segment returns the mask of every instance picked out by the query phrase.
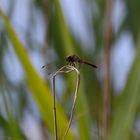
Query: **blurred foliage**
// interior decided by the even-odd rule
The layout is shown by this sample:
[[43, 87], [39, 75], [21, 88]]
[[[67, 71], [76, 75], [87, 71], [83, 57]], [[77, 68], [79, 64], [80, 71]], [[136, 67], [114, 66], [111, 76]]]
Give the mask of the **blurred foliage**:
[[[90, 44], [88, 48], [76, 37], [67, 19], [64, 15], [64, 10], [59, 0], [35, 0], [30, 2], [29, 9], [28, 27], [27, 30], [22, 29], [25, 39], [23, 44], [20, 37], [16, 33], [16, 26], [11, 25], [15, 7], [17, 0], [7, 2], [9, 6], [8, 12], [5, 14], [0, 8], [0, 139], [6, 140], [9, 138], [14, 140], [23, 139], [29, 139], [28, 135], [25, 132], [22, 125], [26, 112], [30, 112], [35, 120], [39, 119], [39, 126], [42, 137], [40, 140], [49, 139], [53, 139], [53, 115], [51, 89], [49, 86], [49, 82], [44, 82], [34, 67], [31, 61], [30, 53], [35, 52], [41, 55], [45, 63], [53, 60], [53, 65], [57, 68], [65, 64], [64, 56], [71, 54], [77, 54], [89, 60], [94, 60], [99, 66], [96, 72], [91, 70], [91, 69], [84, 66], [80, 69], [81, 75], [80, 87], [73, 124], [68, 134], [66, 139], [95, 140], [100, 139], [102, 104], [102, 74], [103, 70], [101, 70], [100, 65], [102, 62], [102, 54], [104, 46], [103, 42], [103, 38], [105, 19], [106, 6], [105, 1], [101, 0], [91, 1], [93, 0], [82, 0], [85, 3], [84, 8], [90, 12], [85, 13], [84, 18], [87, 26], [91, 25], [90, 30], [93, 34], [94, 43]], [[136, 121], [140, 121], [139, 114], [140, 94], [140, 78], [139, 74], [140, 68], [140, 37], [139, 28], [140, 20], [139, 16], [140, 10], [139, 6], [140, 2], [139, 0], [127, 0], [123, 1], [126, 10], [126, 14], [121, 24], [116, 32], [113, 32], [113, 45], [124, 31], [130, 31], [134, 41], [134, 46], [137, 52], [132, 66], [127, 78], [127, 80], [124, 88], [119, 95], [114, 94], [117, 93], [112, 85], [111, 123], [108, 138], [110, 140], [136, 140], [140, 139], [139, 126]], [[57, 107], [58, 134], [60, 138], [64, 133], [69, 116], [69, 111], [72, 104], [71, 101], [75, 84], [75, 77], [64, 75], [57, 82], [59, 88], [57, 92], [61, 89], [62, 94], [58, 94]], [[24, 72], [20, 81], [16, 82], [10, 79], [8, 72], [7, 74], [6, 66], [8, 62], [5, 60], [8, 53], [8, 61], [12, 62], [12, 55], [10, 54], [16, 55], [16, 58], [21, 65], [22, 69]], [[35, 26], [38, 21], [38, 13], [41, 13], [43, 17], [45, 34], [44, 41], [41, 45], [33, 36], [36, 26]], [[11, 69], [13, 78], [16, 72], [13, 65]], [[75, 10], [75, 15], [78, 9], [72, 9]]]

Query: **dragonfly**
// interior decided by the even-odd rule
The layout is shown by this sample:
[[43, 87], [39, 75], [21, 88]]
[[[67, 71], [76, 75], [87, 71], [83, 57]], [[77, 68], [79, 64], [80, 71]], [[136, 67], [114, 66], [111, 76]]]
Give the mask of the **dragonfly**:
[[75, 66], [75, 64], [76, 62], [80, 64], [85, 64], [90, 66], [94, 68], [97, 68], [97, 66], [82, 59], [77, 55], [73, 54], [73, 55], [66, 56], [65, 59], [69, 64]]
[[[82, 64], [85, 64], [91, 66], [92, 68], [96, 68], [98, 67], [94, 64], [88, 62], [82, 59], [77, 55], [73, 54], [73, 55], [66, 56], [65, 59], [68, 63], [70, 65], [74, 66], [75, 68], [75, 64], [76, 62], [80, 64], [78, 65]], [[47, 65], [43, 65], [42, 68], [46, 68], [44, 67], [49, 68], [49, 66]]]

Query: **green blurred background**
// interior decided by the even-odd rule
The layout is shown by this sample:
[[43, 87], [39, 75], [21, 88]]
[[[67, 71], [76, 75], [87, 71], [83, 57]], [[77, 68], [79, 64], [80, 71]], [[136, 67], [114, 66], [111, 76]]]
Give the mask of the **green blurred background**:
[[[72, 54], [77, 54], [82, 58], [98, 65], [98, 69], [94, 70], [92, 68], [82, 65], [80, 68], [81, 79], [73, 122], [66, 138], [68, 140], [139, 140], [140, 138], [140, 73], [140, 1], [138, 0], [58, 0], [0, 0], [0, 140], [50, 140], [54, 139], [53, 122], [53, 109], [51, 89], [51, 81], [48, 75], [49, 67], [47, 69], [40, 69], [45, 64], [50, 64], [54, 72], [66, 63], [64, 57]], [[58, 134], [60, 140], [64, 133], [69, 119], [73, 98], [76, 80], [75, 74], [64, 74], [56, 78], [57, 110]]]

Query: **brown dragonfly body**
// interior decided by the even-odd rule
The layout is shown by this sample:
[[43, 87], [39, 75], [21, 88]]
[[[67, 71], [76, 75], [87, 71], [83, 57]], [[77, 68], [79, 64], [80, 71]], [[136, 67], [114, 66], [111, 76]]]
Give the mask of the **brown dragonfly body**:
[[65, 58], [67, 62], [68, 62], [72, 65], [75, 66], [75, 62], [78, 62], [80, 64], [81, 63], [86, 64], [94, 68], [97, 68], [97, 66], [82, 59], [78, 56], [76, 55], [72, 55], [68, 56]]

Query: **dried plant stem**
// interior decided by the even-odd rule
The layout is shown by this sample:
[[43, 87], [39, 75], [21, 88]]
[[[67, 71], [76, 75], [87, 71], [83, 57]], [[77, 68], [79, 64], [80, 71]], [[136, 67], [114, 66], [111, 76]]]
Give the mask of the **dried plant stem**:
[[105, 46], [104, 51], [104, 56], [103, 60], [104, 64], [104, 77], [103, 82], [104, 80], [103, 89], [103, 105], [102, 122], [102, 136], [103, 140], [105, 140], [107, 137], [107, 135], [109, 127], [110, 113], [111, 95], [110, 90], [111, 92], [110, 87], [110, 52], [112, 40], [112, 7], [113, 1], [111, 0], [107, 0], [106, 3], [106, 21], [104, 37], [104, 42]]
[[80, 74], [78, 70], [76, 68], [75, 70], [77, 73], [77, 79], [75, 91], [74, 95], [74, 99], [71, 112], [70, 115], [70, 119], [66, 130], [62, 139], [63, 140], [64, 140], [64, 139], [68, 132], [72, 122], [74, 111], [76, 103], [78, 91], [80, 82]]
[[53, 76], [53, 83], [52, 87], [53, 97], [53, 106], [54, 120], [54, 128], [55, 140], [58, 140], [57, 127], [57, 118], [56, 105], [56, 101], [55, 88], [55, 76]]
[[68, 73], [74, 71], [76, 71], [77, 75], [76, 89], [75, 90], [74, 99], [71, 112], [70, 119], [68, 123], [68, 125], [65, 132], [63, 138], [61, 139], [64, 139], [68, 132], [72, 121], [75, 107], [76, 103], [77, 96], [80, 82], [80, 73], [75, 67], [70, 65], [67, 65], [62, 67], [52, 75], [53, 81], [52, 89], [53, 95], [53, 105], [54, 121], [54, 130], [55, 140], [58, 140], [57, 125], [57, 119], [56, 104], [56, 100], [55, 85], [55, 76], [56, 76], [61, 73]]

